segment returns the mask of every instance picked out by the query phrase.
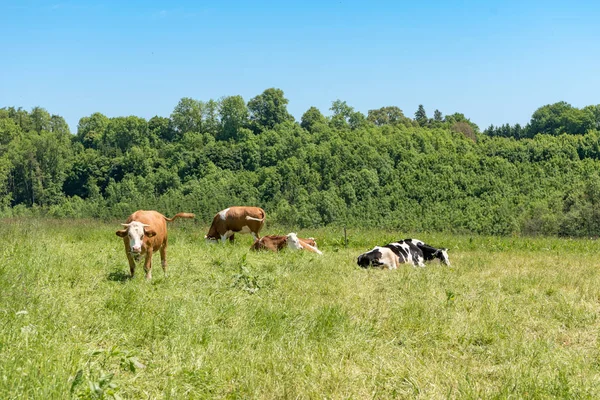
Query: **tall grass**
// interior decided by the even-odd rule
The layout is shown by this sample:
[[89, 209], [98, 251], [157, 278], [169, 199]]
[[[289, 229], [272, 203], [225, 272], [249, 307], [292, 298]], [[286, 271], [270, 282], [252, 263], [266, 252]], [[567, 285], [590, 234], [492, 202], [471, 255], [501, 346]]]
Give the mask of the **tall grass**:
[[[600, 243], [588, 240], [477, 237], [422, 234], [417, 237], [433, 244], [450, 248], [451, 269], [432, 262], [425, 268], [404, 266], [395, 271], [363, 270], [356, 265], [356, 256], [375, 245], [402, 238], [409, 234], [370, 230], [349, 232], [349, 248], [344, 248], [342, 233], [332, 229], [299, 233], [316, 237], [324, 256], [286, 251], [277, 254], [248, 252], [252, 238], [241, 235], [235, 245], [208, 245], [203, 240], [206, 229], [184, 220], [169, 225], [169, 278], [164, 277], [156, 254], [152, 282], [145, 282], [142, 273], [130, 280], [121, 240], [113, 233], [120, 225], [87, 221], [5, 220], [0, 225], [2, 263], [0, 267], [0, 398], [62, 399], [71, 397], [88, 398], [474, 398], [600, 398], [600, 277], [598, 256]], [[283, 232], [269, 226], [263, 234]]]

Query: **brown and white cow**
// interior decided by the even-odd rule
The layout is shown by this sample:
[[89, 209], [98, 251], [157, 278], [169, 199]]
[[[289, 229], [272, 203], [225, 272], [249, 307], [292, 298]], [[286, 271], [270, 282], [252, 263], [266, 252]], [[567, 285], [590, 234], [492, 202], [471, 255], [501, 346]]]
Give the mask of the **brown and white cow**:
[[[276, 252], [284, 248], [288, 247], [288, 235], [268, 235], [256, 240], [250, 249], [258, 251], [259, 250], [268, 250]], [[316, 241], [312, 238], [297, 238], [300, 242], [306, 245], [316, 248]]]
[[305, 240], [297, 237], [297, 233], [289, 233], [287, 236], [287, 244], [289, 248], [296, 250], [306, 250], [322, 255], [323, 253], [318, 249], [314, 246], [309, 243]]
[[129, 262], [131, 277], [134, 276], [136, 261], [139, 261], [141, 255], [145, 254], [145, 260], [144, 267], [146, 274], [146, 279], [152, 279], [151, 269], [153, 252], [160, 250], [161, 263], [166, 277], [167, 274], [167, 261], [166, 257], [167, 239], [167, 230], [166, 221], [172, 221], [178, 218], [195, 218], [194, 214], [188, 213], [178, 213], [172, 218], [168, 218], [156, 211], [138, 210], [129, 216], [125, 224], [121, 224], [126, 228], [116, 231], [116, 235], [123, 238], [126, 254]]
[[259, 232], [263, 227], [266, 215], [263, 209], [258, 207], [240, 206], [234, 206], [223, 210], [215, 215], [208, 233], [204, 238], [209, 241], [217, 241], [221, 239], [223, 243], [228, 239], [233, 242], [235, 233], [251, 233], [255, 240], [259, 239]]

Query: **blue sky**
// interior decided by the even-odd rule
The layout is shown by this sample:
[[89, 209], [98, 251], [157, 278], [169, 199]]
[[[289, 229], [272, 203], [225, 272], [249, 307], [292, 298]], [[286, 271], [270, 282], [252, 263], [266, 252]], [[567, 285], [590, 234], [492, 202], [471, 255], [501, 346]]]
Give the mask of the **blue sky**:
[[65, 118], [75, 133], [78, 119], [98, 111], [108, 116], [135, 115], [147, 118], [169, 115], [182, 96], [205, 100], [240, 94], [247, 101], [269, 87], [281, 88], [289, 100], [288, 109], [298, 120], [309, 107], [316, 106], [327, 116], [331, 102], [339, 98], [365, 114], [370, 109], [396, 105], [412, 118], [419, 104], [423, 104], [430, 117], [437, 108], [445, 114], [462, 112], [483, 129], [490, 124], [526, 123], [537, 107], [563, 100], [577, 107], [600, 103], [600, 2], [596, 1], [346, 1], [198, 1], [0, 1], [0, 36], [2, 40], [0, 63], [0, 106], [42, 107]]

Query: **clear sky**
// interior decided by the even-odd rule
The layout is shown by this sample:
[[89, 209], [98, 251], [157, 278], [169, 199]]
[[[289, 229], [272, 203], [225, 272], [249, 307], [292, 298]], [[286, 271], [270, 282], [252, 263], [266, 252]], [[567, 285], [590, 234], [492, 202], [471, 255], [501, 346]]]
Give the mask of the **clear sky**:
[[395, 105], [411, 118], [420, 103], [431, 117], [435, 108], [446, 114], [462, 112], [483, 129], [491, 124], [526, 123], [539, 106], [564, 100], [577, 107], [600, 103], [600, 0], [494, 1], [328, 1], [152, 1], [0, 1], [0, 106], [42, 107], [65, 118], [75, 133], [78, 119], [98, 111], [108, 116], [134, 115], [149, 118], [155, 115], [168, 116], [182, 96], [205, 100], [240, 94], [247, 101], [269, 87], [281, 88], [289, 100], [288, 109], [298, 120], [309, 107], [315, 106], [328, 116], [332, 100], [341, 99], [365, 114], [370, 109]]

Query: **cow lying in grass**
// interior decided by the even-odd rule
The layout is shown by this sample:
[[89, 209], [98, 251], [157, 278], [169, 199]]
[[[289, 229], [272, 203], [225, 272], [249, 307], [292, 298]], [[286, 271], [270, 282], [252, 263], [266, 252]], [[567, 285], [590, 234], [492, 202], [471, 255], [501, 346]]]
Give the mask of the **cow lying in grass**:
[[166, 257], [167, 239], [167, 229], [166, 222], [174, 220], [178, 218], [195, 218], [194, 214], [188, 213], [178, 213], [172, 218], [168, 218], [156, 211], [151, 211], [139, 210], [130, 215], [127, 220], [123, 225], [125, 229], [116, 231], [116, 235], [123, 238], [126, 254], [129, 262], [131, 278], [134, 275], [136, 263], [144, 253], [146, 255], [145, 260], [144, 267], [146, 274], [146, 279], [152, 279], [151, 269], [153, 252], [160, 250], [161, 263], [166, 277], [167, 274], [167, 261]]
[[450, 266], [450, 262], [447, 254], [448, 249], [444, 248], [439, 249], [429, 245], [417, 239], [407, 239], [388, 244], [384, 246], [377, 246], [370, 251], [359, 256], [356, 263], [363, 268], [368, 268], [369, 266], [386, 268], [391, 269], [396, 269], [400, 263], [411, 263], [415, 266], [425, 267], [424, 261], [429, 261], [435, 259], [439, 259], [441, 263]]
[[256, 240], [250, 249], [253, 250], [268, 250], [276, 252], [286, 247], [295, 250], [302, 250], [302, 249], [319, 254], [323, 253], [318, 249], [314, 238], [298, 238], [296, 233], [291, 233], [287, 235], [271, 235], [265, 236], [260, 239]]

